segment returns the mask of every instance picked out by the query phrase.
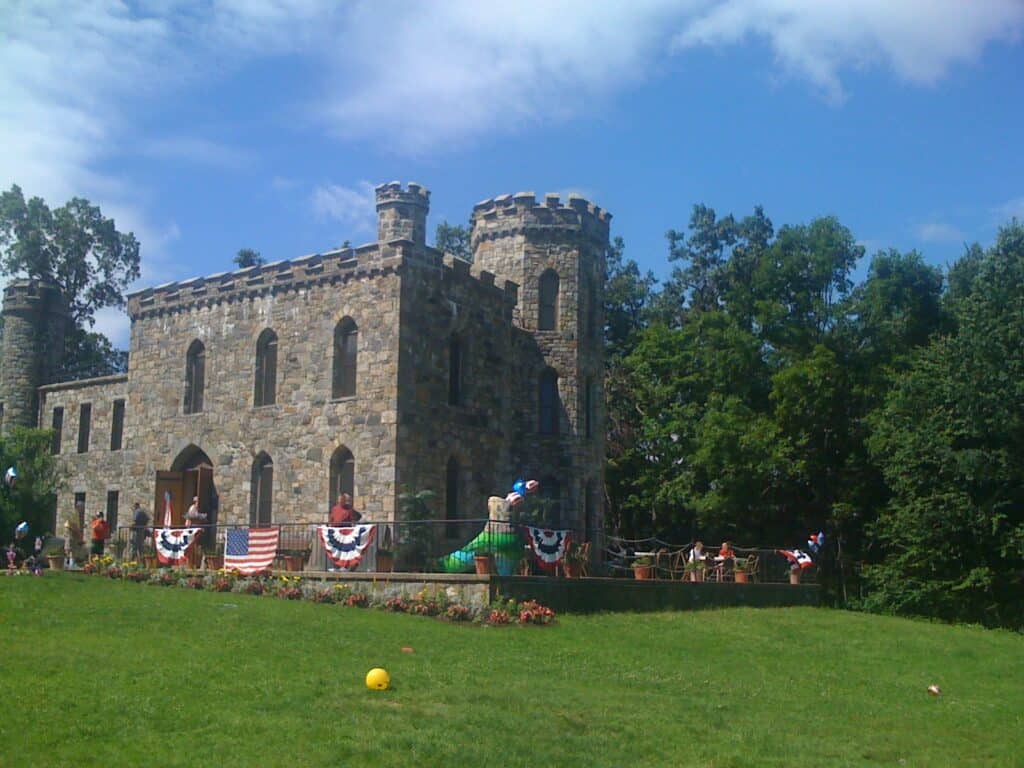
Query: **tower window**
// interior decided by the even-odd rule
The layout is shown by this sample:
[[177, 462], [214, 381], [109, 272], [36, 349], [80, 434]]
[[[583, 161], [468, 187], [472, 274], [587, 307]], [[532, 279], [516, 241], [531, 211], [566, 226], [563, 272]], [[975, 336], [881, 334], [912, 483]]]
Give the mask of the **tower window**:
[[107, 494], [106, 509], [106, 521], [112, 534], [116, 535], [116, 531], [118, 523], [119, 490], [108, 490]]
[[256, 355], [254, 395], [254, 407], [273, 405], [276, 401], [276, 366], [278, 338], [272, 329], [266, 329], [261, 333], [257, 342]]
[[250, 526], [268, 526], [272, 521], [273, 462], [267, 453], [261, 453], [255, 460], [252, 467], [251, 481]]
[[189, 347], [187, 353], [185, 391], [183, 409], [185, 414], [201, 413], [203, 408], [205, 377], [205, 347], [201, 341], [195, 339]]
[[80, 407], [79, 427], [77, 453], [84, 453], [88, 452], [90, 439], [91, 425], [91, 403], [83, 403]]
[[538, 428], [541, 435], [552, 435], [558, 433], [559, 413], [558, 374], [551, 368], [547, 368], [540, 374], [539, 385], [539, 423]]
[[448, 404], [457, 406], [463, 404], [463, 375], [464, 351], [462, 342], [456, 335], [452, 335], [449, 342], [449, 381]]
[[123, 439], [123, 430], [125, 407], [125, 400], [121, 399], [117, 399], [113, 403], [110, 444], [110, 451], [116, 451], [121, 450]]
[[353, 319], [345, 317], [335, 327], [333, 357], [332, 398], [338, 398], [356, 395], [356, 386], [358, 331]]
[[51, 428], [53, 432], [51, 447], [51, 452], [56, 455], [61, 453], [62, 445], [62, 434], [64, 415], [64, 407], [54, 407], [52, 413]]
[[343, 446], [336, 449], [331, 458], [328, 507], [334, 504], [339, 495], [344, 493], [354, 498], [355, 494], [354, 483], [354, 457], [350, 450]]
[[539, 283], [539, 299], [538, 330], [556, 330], [558, 326], [558, 311], [559, 277], [555, 271], [548, 269], [541, 275]]

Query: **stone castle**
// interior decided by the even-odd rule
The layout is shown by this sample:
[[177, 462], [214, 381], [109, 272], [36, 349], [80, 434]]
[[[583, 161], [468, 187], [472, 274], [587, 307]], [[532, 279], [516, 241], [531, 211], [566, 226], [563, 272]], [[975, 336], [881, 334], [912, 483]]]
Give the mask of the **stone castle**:
[[451, 520], [485, 517], [489, 495], [505, 495], [516, 477], [537, 478], [551, 501], [552, 521], [591, 537], [603, 527], [605, 416], [603, 384], [602, 307], [610, 214], [582, 199], [519, 193], [483, 201], [474, 207], [471, 223], [472, 264], [426, 245], [429, 191], [418, 185], [393, 182], [377, 187], [378, 242], [159, 286], [128, 295], [131, 324], [128, 373], [54, 384], [68, 314], [59, 288], [44, 280], [14, 280], [4, 291], [0, 413], [5, 434], [14, 424], [53, 428], [53, 447], [67, 476], [56, 513], [61, 520], [81, 501], [88, 514], [104, 510], [113, 523], [130, 524], [131, 505], [137, 501], [160, 521], [167, 491], [178, 523], [194, 494], [217, 523], [322, 522], [332, 499], [345, 490], [369, 519], [394, 520], [401, 491], [435, 490], [438, 516]]

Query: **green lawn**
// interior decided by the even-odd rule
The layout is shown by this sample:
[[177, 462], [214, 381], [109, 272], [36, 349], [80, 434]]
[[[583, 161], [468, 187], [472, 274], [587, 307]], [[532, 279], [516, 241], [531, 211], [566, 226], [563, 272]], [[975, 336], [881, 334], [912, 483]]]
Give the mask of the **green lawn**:
[[[710, 766], [1021, 765], [1024, 748], [1024, 636], [821, 609], [734, 609], [702, 612], [564, 617], [554, 627], [482, 627], [447, 624], [435, 619], [268, 598], [152, 587], [72, 574], [48, 574], [43, 578], [0, 578], [0, 765], [364, 766]], [[374, 665], [388, 668], [394, 686], [384, 693], [366, 691], [363, 676]], [[937, 699], [925, 691], [932, 682], [944, 690]]]

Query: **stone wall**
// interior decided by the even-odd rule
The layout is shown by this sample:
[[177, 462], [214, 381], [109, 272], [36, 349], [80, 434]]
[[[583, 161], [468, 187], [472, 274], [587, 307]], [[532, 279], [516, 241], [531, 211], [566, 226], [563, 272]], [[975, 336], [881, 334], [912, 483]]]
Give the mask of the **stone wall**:
[[19, 279], [11, 282], [4, 290], [4, 328], [0, 358], [3, 362], [0, 372], [0, 403], [3, 407], [2, 430], [5, 435], [15, 425], [34, 427], [37, 421], [39, 403], [37, 387], [54, 382], [64, 348], [68, 309], [57, 284], [51, 281]]
[[[512, 348], [512, 311], [516, 298], [516, 286], [510, 282], [497, 287], [493, 274], [471, 275], [469, 263], [449, 257], [441, 268], [419, 263], [409, 263], [402, 274], [401, 335], [399, 366], [399, 433], [398, 476], [400, 486], [410, 491], [433, 490], [437, 495], [436, 512], [443, 517], [448, 507], [446, 480], [449, 460], [454, 459], [458, 466], [456, 517], [478, 519], [487, 517], [487, 497], [507, 492], [517, 468], [511, 461], [512, 418], [510, 392], [512, 383], [520, 374]], [[462, 369], [459, 403], [449, 404], [451, 342], [454, 335], [461, 349]], [[458, 527], [449, 528], [454, 537], [461, 535]]]
[[[287, 283], [268, 278], [259, 284], [249, 275], [238, 288], [168, 306], [147, 306], [136, 296], [129, 305], [133, 318], [128, 394], [130, 415], [125, 437], [136, 452], [130, 475], [151, 489], [156, 470], [170, 470], [176, 457], [193, 444], [212, 460], [222, 523], [249, 521], [252, 465], [262, 452], [273, 460], [273, 521], [321, 521], [328, 511], [330, 463], [335, 450], [345, 446], [355, 458], [355, 502], [368, 516], [379, 519], [392, 516], [395, 492], [396, 368], [398, 340], [399, 259], [382, 259], [369, 252], [354, 262], [343, 253], [323, 259], [311, 273], [295, 274]], [[355, 397], [332, 399], [333, 338], [336, 325], [348, 316], [358, 327], [357, 389]], [[253, 407], [256, 339], [268, 327], [278, 334], [276, 404]], [[187, 348], [197, 338], [206, 346], [206, 387], [202, 413], [183, 414], [183, 389]]]
[[[64, 487], [59, 491], [54, 531], [62, 536], [63, 522], [73, 514], [75, 494], [85, 493], [86, 522], [97, 512], [106, 512], [108, 491], [118, 491], [118, 523], [125, 524], [133, 502], [138, 501], [145, 506], [152, 497], [152, 490], [146, 495], [138, 496], [138, 486], [132, 483], [126, 471], [131, 463], [131, 456], [122, 438], [122, 450], [110, 451], [114, 401], [127, 399], [127, 375], [117, 375], [47, 386], [40, 389], [40, 427], [51, 428], [54, 408], [64, 408], [59, 455], [65, 475]], [[81, 405], [91, 405], [88, 451], [78, 453]]]

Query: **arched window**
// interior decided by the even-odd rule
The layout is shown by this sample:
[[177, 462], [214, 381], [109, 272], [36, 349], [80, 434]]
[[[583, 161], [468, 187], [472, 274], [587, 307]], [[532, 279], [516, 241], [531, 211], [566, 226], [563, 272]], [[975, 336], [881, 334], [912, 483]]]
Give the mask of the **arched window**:
[[463, 380], [464, 346], [458, 336], [453, 334], [449, 341], [449, 384], [448, 401], [449, 405], [463, 405]]
[[554, 270], [548, 269], [541, 275], [539, 283], [539, 301], [538, 330], [556, 330], [558, 326], [558, 311], [559, 277]]
[[332, 397], [337, 398], [354, 396], [356, 392], [356, 386], [358, 331], [355, 322], [349, 317], [341, 319], [334, 331]]
[[329, 507], [334, 504], [340, 494], [345, 493], [354, 498], [355, 494], [354, 483], [354, 457], [350, 450], [344, 446], [340, 446], [334, 452], [331, 459], [330, 470], [329, 496], [328, 503]]
[[459, 536], [460, 526], [458, 522], [460, 509], [460, 468], [456, 457], [451, 457], [447, 464], [445, 486], [445, 502], [446, 534], [448, 538], [455, 538]]
[[539, 405], [538, 409], [539, 417], [538, 429], [540, 434], [549, 435], [557, 434], [559, 430], [559, 411], [558, 376], [554, 369], [547, 368], [540, 374], [539, 385]]
[[271, 458], [265, 453], [260, 453], [253, 462], [251, 480], [250, 525], [255, 527], [271, 525], [272, 520], [273, 464]]
[[202, 412], [205, 380], [205, 348], [202, 342], [194, 339], [187, 352], [185, 390], [183, 407], [184, 413], [189, 414]]
[[260, 335], [257, 341], [256, 354], [254, 396], [254, 406], [273, 405], [276, 401], [276, 380], [277, 336], [272, 329], [266, 329]]

